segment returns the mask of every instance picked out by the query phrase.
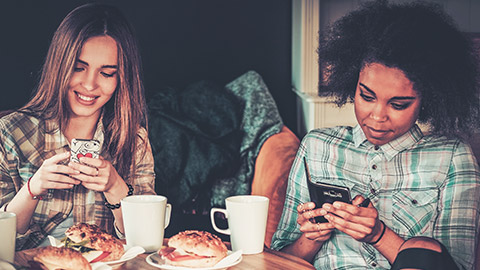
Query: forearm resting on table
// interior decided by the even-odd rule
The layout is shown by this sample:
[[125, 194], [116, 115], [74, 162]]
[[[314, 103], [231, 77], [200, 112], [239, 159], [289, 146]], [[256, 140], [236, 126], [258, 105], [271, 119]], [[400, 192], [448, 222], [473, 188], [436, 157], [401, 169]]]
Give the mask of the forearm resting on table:
[[312, 262], [314, 257], [320, 249], [324, 242], [314, 241], [307, 238], [306, 238], [303, 233], [296, 241], [289, 245], [284, 247], [281, 251], [301, 258], [309, 262]]
[[33, 214], [38, 203], [38, 200], [34, 200], [30, 195], [25, 184], [18, 192], [14, 197], [8, 204], [6, 208], [6, 211], [15, 213], [17, 220], [16, 225], [17, 233], [23, 234], [28, 230], [31, 218]]

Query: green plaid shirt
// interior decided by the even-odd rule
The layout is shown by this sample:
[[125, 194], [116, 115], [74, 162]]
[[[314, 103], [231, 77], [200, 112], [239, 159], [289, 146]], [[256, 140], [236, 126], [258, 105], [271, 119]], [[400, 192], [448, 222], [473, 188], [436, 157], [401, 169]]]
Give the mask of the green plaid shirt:
[[[38, 169], [44, 161], [56, 154], [69, 151], [69, 144], [65, 136], [60, 132], [56, 123], [52, 121], [44, 121], [21, 113], [15, 112], [0, 119], [0, 211], [3, 211], [19, 190]], [[79, 222], [93, 223], [98, 225], [107, 232], [113, 233], [113, 212], [104, 206], [104, 193], [86, 189], [81, 184], [69, 190], [49, 190], [48, 194], [45, 199], [39, 201], [31, 220], [30, 227], [25, 234], [17, 234], [16, 250], [37, 247], [54, 228], [72, 214], [74, 223]], [[155, 194], [154, 187], [153, 155], [149, 146], [147, 154], [137, 153], [135, 168], [131, 178], [123, 180], [134, 185], [134, 194]], [[103, 144], [103, 123], [99, 121], [94, 137]], [[149, 145], [146, 129], [142, 129], [138, 132], [140, 137], [144, 138]], [[112, 159], [103, 148], [101, 154], [107, 161]]]
[[[433, 237], [445, 245], [461, 269], [473, 269], [479, 222], [480, 190], [480, 176], [477, 163], [469, 146], [458, 140], [449, 140], [442, 137], [424, 136], [418, 127], [414, 126], [410, 131], [390, 143], [377, 147], [367, 141], [360, 127], [339, 127], [312, 131], [305, 136], [299, 149], [289, 176], [286, 199], [281, 220], [272, 241], [272, 248], [278, 250], [298, 239], [301, 234], [297, 221], [297, 205], [310, 201], [302, 158], [306, 157], [313, 181], [330, 183], [350, 187], [352, 198], [359, 194], [370, 198], [384, 223], [402, 238], [408, 239], [414, 236], [424, 236]], [[371, 245], [357, 241], [336, 229], [331, 237], [322, 247], [316, 255], [313, 263], [316, 269], [390, 269], [390, 263]]]

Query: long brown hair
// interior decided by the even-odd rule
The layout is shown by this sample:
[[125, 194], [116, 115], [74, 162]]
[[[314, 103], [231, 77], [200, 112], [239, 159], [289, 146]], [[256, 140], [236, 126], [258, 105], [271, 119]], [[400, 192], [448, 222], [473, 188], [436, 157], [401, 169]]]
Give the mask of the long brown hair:
[[68, 84], [74, 68], [75, 62], [81, 51], [82, 46], [89, 38], [97, 36], [108, 35], [116, 41], [118, 49], [118, 86], [112, 98], [103, 106], [103, 122], [105, 133], [105, 141], [104, 145], [111, 156], [118, 172], [124, 179], [129, 176], [130, 169], [134, 161], [138, 131], [142, 127], [147, 128], [147, 114], [142, 79], [141, 60], [133, 28], [118, 9], [109, 5], [98, 3], [90, 3], [78, 7], [71, 11], [63, 20], [57, 29], [52, 39], [42, 71], [39, 83], [33, 98], [20, 110], [43, 119], [52, 119], [57, 121], [62, 132], [67, 125], [69, 112], [67, 98]]

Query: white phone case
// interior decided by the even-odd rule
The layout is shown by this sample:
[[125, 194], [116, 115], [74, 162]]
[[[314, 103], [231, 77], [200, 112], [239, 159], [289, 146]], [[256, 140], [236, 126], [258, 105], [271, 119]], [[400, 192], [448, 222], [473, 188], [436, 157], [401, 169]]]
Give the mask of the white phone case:
[[80, 163], [79, 158], [84, 156], [87, 157], [98, 158], [100, 151], [100, 142], [97, 140], [75, 139], [72, 139], [71, 146], [71, 161], [77, 162]]

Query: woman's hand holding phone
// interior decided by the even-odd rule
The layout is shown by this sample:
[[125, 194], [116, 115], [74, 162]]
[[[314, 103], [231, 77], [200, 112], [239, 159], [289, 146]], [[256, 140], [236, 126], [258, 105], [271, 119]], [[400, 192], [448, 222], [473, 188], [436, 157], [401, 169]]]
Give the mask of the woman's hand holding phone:
[[104, 159], [99, 155], [100, 153], [101, 145], [99, 141], [92, 139], [93, 140], [83, 139], [72, 139], [71, 146], [71, 161], [69, 166], [81, 172], [73, 177], [80, 180], [82, 185], [88, 189], [103, 192], [108, 192], [117, 180], [121, 179], [114, 167], [109, 161]]
[[382, 229], [382, 225], [378, 217], [378, 213], [374, 206], [370, 202], [367, 207], [359, 207], [366, 199], [359, 195], [358, 195], [352, 200], [352, 204], [350, 204], [338, 201], [331, 203], [325, 203], [321, 208], [329, 213], [324, 216], [333, 227], [349, 235], [356, 240], [369, 243], [374, 241], [381, 233]]
[[323, 223], [312, 223], [311, 220], [318, 216], [321, 216], [328, 213], [321, 208], [316, 208], [315, 203], [311, 202], [301, 204], [297, 207], [298, 215], [297, 222], [300, 226], [300, 231], [303, 232], [305, 237], [310, 240], [323, 242], [327, 240], [331, 237], [331, 234], [335, 227], [331, 224], [327, 222]]
[[50, 189], [69, 189], [81, 182], [71, 177], [80, 173], [79, 171], [64, 164], [70, 157], [70, 152], [65, 152], [63, 153], [57, 154], [45, 160], [40, 167], [31, 178], [28, 183], [30, 190], [31, 194], [37, 195], [41, 195], [46, 193]]
[[80, 180], [82, 185], [86, 188], [96, 191], [103, 192], [108, 192], [114, 185], [118, 180], [122, 180], [113, 166], [110, 161], [103, 159], [100, 155], [98, 158], [88, 157], [84, 156], [79, 159], [80, 163], [74, 162], [70, 162], [68, 166], [81, 172], [73, 177], [76, 179]]
[[[338, 186], [325, 183], [316, 183], [312, 181], [306, 158], [304, 156], [303, 160], [309, 193], [311, 198], [314, 202], [306, 204], [301, 204], [302, 207], [307, 206], [311, 206], [315, 207], [315, 203], [322, 204], [317, 207], [322, 207], [309, 212], [316, 213], [309, 217], [308, 221], [313, 224], [329, 224], [335, 228], [349, 235], [358, 241], [367, 242], [371, 242], [375, 240], [377, 235], [381, 234], [382, 225], [378, 217], [378, 213], [371, 203], [370, 200], [358, 195], [352, 200], [350, 200], [350, 190], [346, 187]], [[298, 222], [302, 227], [300, 216]]]

